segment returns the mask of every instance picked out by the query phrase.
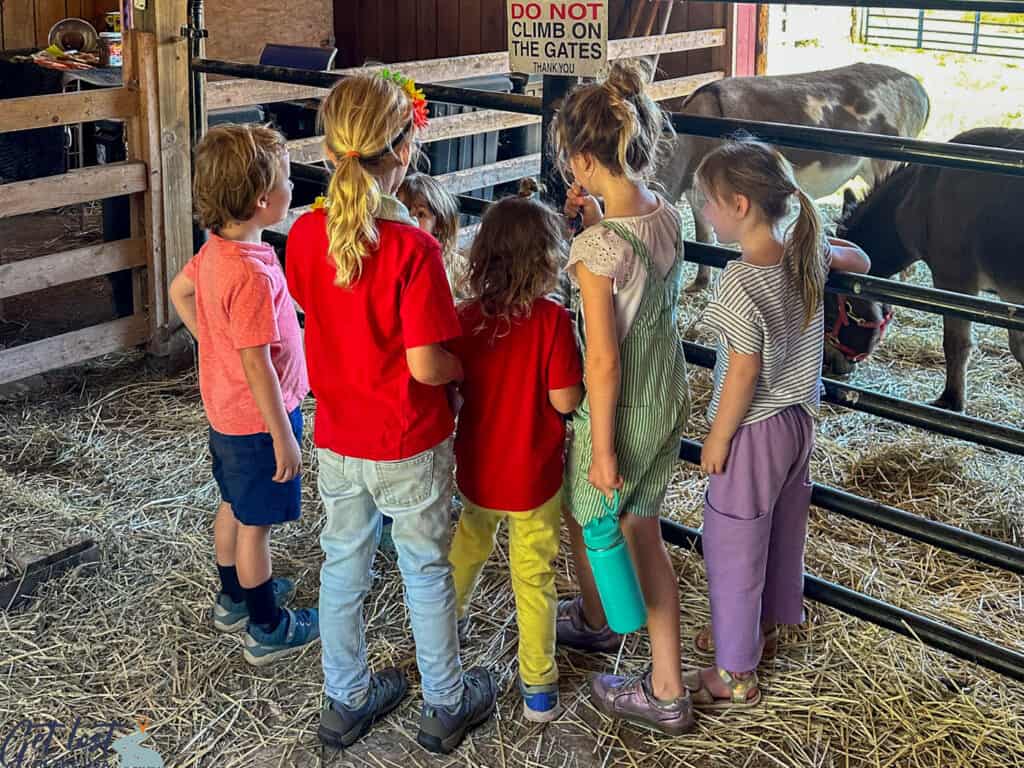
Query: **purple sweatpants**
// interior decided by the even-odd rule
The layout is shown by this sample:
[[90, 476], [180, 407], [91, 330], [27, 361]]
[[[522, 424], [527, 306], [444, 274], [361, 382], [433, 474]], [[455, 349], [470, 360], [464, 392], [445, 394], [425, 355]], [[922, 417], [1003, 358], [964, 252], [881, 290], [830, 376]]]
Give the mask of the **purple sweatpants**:
[[760, 624], [797, 624], [802, 622], [803, 558], [811, 491], [809, 462], [814, 440], [814, 423], [809, 414], [797, 405], [762, 421], [741, 427], [733, 437], [724, 475], [711, 475], [705, 498], [703, 544], [709, 587], [713, 635], [717, 666], [736, 673], [755, 669], [761, 657]]

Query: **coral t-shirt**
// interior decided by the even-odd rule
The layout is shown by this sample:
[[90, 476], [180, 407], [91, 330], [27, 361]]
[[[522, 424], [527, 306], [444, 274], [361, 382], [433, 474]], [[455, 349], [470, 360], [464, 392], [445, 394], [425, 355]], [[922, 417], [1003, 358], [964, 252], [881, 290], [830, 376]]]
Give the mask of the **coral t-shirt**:
[[462, 361], [466, 377], [459, 388], [465, 401], [460, 413], [455, 443], [457, 463], [456, 478], [460, 493], [477, 506], [504, 511], [525, 511], [537, 508], [556, 494], [563, 481], [564, 465], [565, 421], [549, 402], [549, 391], [574, 386], [582, 382], [582, 367], [569, 313], [556, 302], [543, 298], [535, 301], [529, 317], [506, 322], [484, 317], [478, 302], [459, 307], [463, 336], [452, 344], [452, 350]]
[[195, 284], [199, 357], [199, 384], [205, 410], [213, 430], [228, 435], [245, 435], [269, 431], [257, 406], [247, 381], [240, 357], [241, 349], [269, 345], [271, 362], [279, 380], [285, 409], [289, 412], [299, 405], [309, 391], [306, 369], [302, 348], [302, 334], [281, 267], [272, 246], [228, 240], [211, 233], [207, 242], [185, 267], [182, 273]]
[[326, 213], [321, 208], [301, 216], [290, 229], [285, 260], [289, 289], [305, 313], [306, 355], [312, 388], [317, 401], [314, 444], [344, 456], [380, 461], [405, 459], [435, 446], [451, 435], [455, 422], [443, 387], [424, 385], [413, 378], [406, 362], [406, 349], [449, 341], [461, 333], [437, 240], [412, 225], [378, 217], [379, 248], [364, 258], [359, 278], [347, 288], [334, 285], [336, 269], [329, 256]]

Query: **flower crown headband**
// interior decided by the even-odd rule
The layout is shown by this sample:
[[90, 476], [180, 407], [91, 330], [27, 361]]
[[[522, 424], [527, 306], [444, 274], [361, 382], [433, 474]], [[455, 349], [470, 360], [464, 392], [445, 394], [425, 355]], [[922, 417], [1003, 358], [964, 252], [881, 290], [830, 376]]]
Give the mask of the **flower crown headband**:
[[417, 88], [414, 81], [398, 72], [382, 68], [377, 74], [381, 79], [392, 82], [399, 86], [410, 99], [413, 109], [412, 119], [403, 128], [380, 152], [372, 156], [364, 157], [356, 150], [351, 150], [345, 153], [345, 157], [367, 160], [375, 160], [392, 151], [408, 133], [413, 126], [419, 129], [425, 128], [429, 123], [427, 108], [427, 101], [422, 90]]

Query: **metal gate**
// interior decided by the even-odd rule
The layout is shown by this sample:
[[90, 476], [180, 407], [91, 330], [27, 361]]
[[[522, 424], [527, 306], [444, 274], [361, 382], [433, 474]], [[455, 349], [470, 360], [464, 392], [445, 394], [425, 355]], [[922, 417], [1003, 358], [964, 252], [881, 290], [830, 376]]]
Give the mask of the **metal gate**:
[[984, 13], [980, 11], [967, 12], [879, 8], [866, 8], [861, 17], [861, 40], [868, 44], [1018, 59], [1024, 59], [1024, 14]]

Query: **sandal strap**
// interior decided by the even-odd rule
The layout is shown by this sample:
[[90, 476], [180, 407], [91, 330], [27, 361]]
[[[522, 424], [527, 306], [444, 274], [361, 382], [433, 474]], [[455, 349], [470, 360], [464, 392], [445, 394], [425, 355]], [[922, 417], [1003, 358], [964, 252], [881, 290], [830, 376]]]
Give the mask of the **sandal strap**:
[[731, 691], [731, 702], [738, 704], [743, 704], [747, 702], [750, 692], [758, 688], [758, 681], [756, 672], [752, 672], [750, 676], [746, 678], [738, 678], [734, 676], [728, 671], [719, 667], [717, 671], [720, 678]]

